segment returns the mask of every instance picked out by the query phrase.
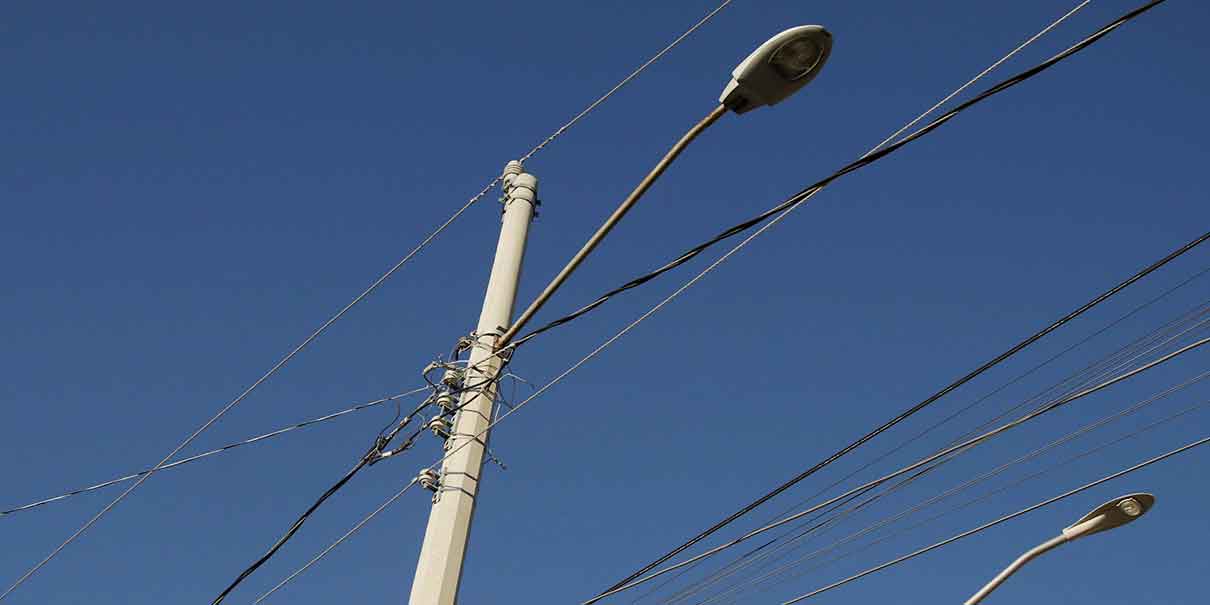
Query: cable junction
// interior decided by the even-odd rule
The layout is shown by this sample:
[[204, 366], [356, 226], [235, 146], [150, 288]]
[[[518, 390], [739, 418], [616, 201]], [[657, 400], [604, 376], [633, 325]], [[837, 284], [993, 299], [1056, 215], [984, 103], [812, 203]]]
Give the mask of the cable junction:
[[[1124, 23], [1160, 2], [1154, 2], [1149, 5], [1127, 14], [1054, 57], [987, 90], [952, 110], [931, 123], [892, 145], [870, 154], [842, 169], [827, 179], [809, 187], [791, 199], [757, 218], [755, 223], [737, 226], [741, 231], [746, 230], [775, 215], [794, 206], [802, 201], [801, 197], [809, 194], [845, 174], [870, 163], [933, 131], [960, 112], [1037, 74], [1091, 45]], [[1024, 348], [1109, 298], [1125, 288], [1200, 244], [1210, 237], [1210, 232], [1202, 236], [1139, 272], [1124, 282], [1099, 296], [1080, 308], [1034, 335], [945, 389], [934, 397], [922, 403], [920, 408], [932, 402]], [[520, 409], [596, 355], [669, 301], [670, 297], [597, 348], [587, 356], [569, 368], [512, 409], [489, 424], [488, 430]], [[825, 465], [887, 429], [914, 411], [909, 411], [902, 417], [889, 423], [824, 463]], [[706, 534], [667, 556], [673, 556], [707, 535]], [[707, 271], [726, 259], [737, 247], [711, 266]], [[415, 483], [408, 483], [391, 501], [411, 487]], [[674, 293], [673, 297], [694, 283], [695, 279]], [[514, 348], [526, 339], [524, 336], [521, 340], [512, 342], [510, 346]], [[369, 518], [365, 518], [355, 527], [361, 527]], [[775, 493], [757, 503], [758, 504], [776, 495]], [[735, 233], [725, 233], [724, 237], [729, 237]], [[337, 544], [347, 538], [352, 532], [337, 542]], [[664, 558], [653, 565], [657, 565], [668, 558]], [[440, 460], [432, 466], [440, 464]], [[758, 231], [753, 237], [762, 232]], [[788, 489], [788, 485], [782, 489]], [[330, 548], [324, 552], [330, 552]]]
[[[370, 295], [449, 227], [468, 209], [485, 196], [499, 183], [501, 177], [497, 176], [422, 240], [410, 251], [350, 302], [327, 320], [239, 395], [223, 407], [157, 463], [137, 478], [133, 484], [97, 513], [40, 561], [20, 577], [0, 595], [0, 602], [48, 563], [149, 478], [195, 440], [200, 435], [286, 365], [298, 354], [312, 343], [332, 325]], [[707, 23], [733, 1], [726, 0], [614, 86], [592, 102], [582, 111], [521, 157], [527, 160], [533, 156], [571, 128], [614, 94]]]

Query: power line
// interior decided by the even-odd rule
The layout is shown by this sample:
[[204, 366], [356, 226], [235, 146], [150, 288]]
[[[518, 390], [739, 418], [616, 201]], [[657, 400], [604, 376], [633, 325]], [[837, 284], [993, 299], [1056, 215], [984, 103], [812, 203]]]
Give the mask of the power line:
[[[575, 311], [528, 333], [516, 341], [517, 346], [546, 331], [566, 324], [594, 310], [616, 295], [638, 287], [687, 262], [711, 247], [773, 219], [769, 223], [724, 255], [724, 259], [744, 246], [834, 181], [881, 159], [936, 129], [970, 107], [984, 100], [1035, 76], [1094, 43], [1138, 14], [1128, 14], [1091, 35], [1075, 45], [1030, 69], [1005, 80], [957, 106], [918, 130], [891, 145], [867, 153], [823, 179], [801, 190], [777, 205], [751, 218], [732, 226], [710, 239], [689, 249], [675, 259], [648, 273], [635, 278], [601, 295], [595, 300]], [[714, 264], [698, 276], [713, 269]]]
[[[744, 231], [778, 213], [791, 209], [837, 178], [893, 152], [910, 142], [932, 131], [962, 111], [1039, 73], [1092, 44], [1126, 21], [1163, 0], [1159, 0], [1135, 13], [1130, 13], [1060, 54], [987, 90], [952, 110], [918, 131], [891, 146], [865, 156], [821, 182], [808, 188], [790, 200], [759, 216], [750, 224], [741, 224], [721, 234], [723, 239]], [[1005, 354], [946, 389], [937, 398], [952, 390], [1054, 330], [1138, 280], [1201, 243], [1210, 237], [1210, 231], [1201, 237], [1140, 272], [1037, 334], [1018, 345]], [[751, 236], [673, 294], [584, 357], [513, 408], [489, 424], [485, 431], [493, 427], [559, 382], [606, 348], [631, 329], [653, 314], [752, 239], [777, 222], [779, 217]], [[539, 333], [575, 318], [603, 303], [602, 299], [587, 308], [577, 312], [574, 317], [564, 318], [534, 331], [511, 344], [511, 349]], [[699, 249], [689, 252], [687, 256], [659, 271], [659, 274], [686, 261], [718, 241], [718, 237]], [[855, 447], [890, 427], [886, 426], [862, 440]], [[703, 537], [671, 553], [668, 557], [674, 556]], [[657, 565], [668, 559], [664, 558], [652, 564]], [[634, 284], [624, 288], [636, 287], [640, 284]], [[651, 274], [644, 282], [656, 276]], [[429, 467], [439, 465], [440, 461]], [[647, 571], [650, 567], [638, 573]]]
[[[160, 467], [160, 471], [170, 469], [237, 448], [273, 438], [302, 428], [336, 419], [349, 414], [378, 406], [386, 403], [395, 402], [403, 398], [429, 390], [428, 386], [414, 390], [385, 397], [315, 418], [297, 423], [265, 433], [171, 462]], [[150, 472], [149, 470], [143, 470], [86, 487], [73, 490], [54, 497], [47, 498], [9, 509], [0, 511], [0, 516], [8, 515], [105, 488], [120, 483], [137, 478]]]
[[938, 101], [923, 113], [887, 137], [877, 145], [870, 149], [867, 153], [874, 152], [917, 124], [922, 119], [948, 102], [1015, 55], [1087, 6], [1091, 0], [1084, 0], [1066, 13], [1016, 47], [1011, 51], [976, 75], [965, 83]]
[[[1057, 447], [1135, 413], [1210, 376], [1210, 370], [1176, 385], [1167, 388], [1145, 399], [1079, 428], [1065, 435], [1012, 460], [976, 476], [893, 515], [884, 518], [824, 547], [779, 567], [759, 577], [750, 579], [698, 604], [702, 605], [715, 601], [724, 594], [732, 594], [746, 586], [753, 586], [781, 574], [797, 565], [826, 553], [913, 514], [995, 477], [1015, 466], [1033, 459]], [[1184, 415], [1210, 403], [1205, 401], [1165, 418], [1149, 428]], [[836, 515], [833, 519], [846, 517], [860, 507], [856, 506]], [[881, 494], [871, 499], [876, 499], [886, 494]]]
[[[733, 227], [714, 239], [691, 250], [660, 270], [632, 281], [620, 289], [632, 288], [685, 261], [715, 243], [758, 224], [775, 215], [775, 219], [737, 245], [684, 285], [548, 383], [512, 410], [491, 424], [489, 428], [518, 410], [594, 357], [630, 330], [659, 310], [715, 267], [785, 216], [788, 212], [835, 179], [889, 154], [939, 127], [962, 111], [1038, 74], [1095, 43], [1125, 23], [1160, 4], [1165, 0], [1155, 0], [1121, 16], [1069, 48], [1041, 63], [1001, 82], [957, 106], [904, 139], [860, 159], [763, 214]], [[1210, 231], [1202, 235], [1018, 344], [807, 470], [615, 584], [606, 592], [633, 580], [709, 536], [843, 456], [1065, 324], [1210, 238]], [[513, 344], [518, 345], [541, 331], [570, 320], [568, 316], [536, 330]], [[577, 317], [604, 302], [607, 296], [572, 314]]]
[[[967, 405], [902, 442], [802, 500], [772, 516], [770, 520], [777, 519], [802, 506], [921, 439], [928, 434], [1042, 368], [1168, 296], [1210, 271], [1208, 266], [1158, 295], [1148, 300], [1028, 370], [1018, 375]], [[801, 525], [747, 552], [728, 565], [699, 582], [714, 582], [735, 572], [747, 565], [742, 562], [816, 520], [808, 519]], [[1108, 369], [1116, 354], [1082, 370], [1068, 379], [1056, 384], [1026, 401], [1025, 404], [1038, 401], [1049, 392], [1082, 376], [1091, 376], [1099, 367]], [[1018, 405], [990, 421], [984, 423], [967, 435], [973, 434], [1022, 406]], [[1142, 349], [1139, 345], [1146, 341], [1141, 339], [1123, 348], [1118, 352]], [[1154, 333], [1158, 333], [1180, 321], [1191, 319], [1188, 315], [1162, 327]], [[649, 596], [677, 578], [672, 578], [641, 597]], [[1083, 385], [1091, 384], [1092, 378], [1084, 379]], [[757, 559], [768, 557], [769, 553], [760, 555]], [[1124, 367], [1125, 361], [1118, 367]], [[776, 548], [785, 548], [784, 544]]]
[[[487, 194], [501, 179], [497, 176], [476, 194], [361, 293], [313, 332], [244, 391], [226, 405], [131, 485], [72, 534], [49, 554], [19, 578], [0, 595], [0, 601], [5, 598], [97, 522], [201, 434], [277, 372], [350, 310], [366, 298], [445, 230], [468, 209]], [[593, 110], [709, 21], [733, 0], [726, 0], [604, 94], [599, 97], [567, 123], [563, 125], [524, 155], [522, 159], [529, 159], [572, 127]]]
[[[1094, 393], [1210, 342], [1209, 337], [1100, 384], [1052, 402], [1047, 408], [1036, 411], [1007, 425], [934, 455], [911, 466], [855, 489], [811, 509], [769, 525], [745, 536], [738, 540], [705, 554], [713, 554], [756, 535], [780, 526], [838, 502], [843, 505], [847, 497], [858, 496], [888, 480], [936, 459], [972, 445], [1070, 402]], [[345, 541], [412, 487], [414, 481], [407, 484], [376, 509], [357, 523], [351, 529], [309, 561], [256, 600], [258, 604], [312, 566], [337, 546]], [[484, 430], [489, 430], [530, 401], [556, 382], [556, 378], [498, 418]], [[624, 588], [636, 586], [676, 568], [699, 561], [704, 557], [700, 556], [661, 571]], [[435, 469], [446, 459], [458, 451], [464, 444], [446, 453], [427, 468]]]
[[708, 13], [682, 34], [637, 68], [612, 88], [589, 105], [583, 110], [520, 158], [519, 161], [523, 163], [573, 126], [589, 113], [645, 70], [682, 42], [725, 8], [731, 4], [733, 0], [726, 0]]
[[697, 137], [726, 113], [727, 108], [720, 104], [685, 133], [670, 149], [584, 244], [501, 336], [496, 346], [501, 347], [507, 346], [512, 339], [542, 307], [589, 255], [636, 204], [642, 196], [680, 155]]
[[299, 575], [304, 572], [351, 536], [358, 531], [378, 514], [392, 504], [418, 482], [417, 478], [413, 478], [404, 487], [356, 524], [344, 534], [301, 567], [296, 570], [268, 591], [262, 594], [254, 601], [254, 605], [258, 604]]
[[[363, 469], [385, 457], [384, 448], [419, 414], [432, 403], [433, 398], [429, 398], [406, 416], [386, 435], [381, 434], [376, 437], [373, 444], [351, 469], [327, 490], [293, 522], [287, 530], [265, 553], [246, 568], [212, 601], [212, 605], [218, 605], [241, 583], [278, 552], [301, 528], [318, 508], [345, 485]], [[426, 428], [422, 426], [419, 430], [410, 435], [401, 445], [391, 450], [392, 455], [409, 449], [417, 437]]]
[[667, 573], [691, 564], [735, 546], [761, 534], [794, 521], [853, 494], [873, 488], [959, 451], [967, 449], [1079, 399], [1100, 391], [1178, 357], [1210, 342], [1210, 336], [1099, 384], [1058, 400], [997, 428], [923, 458], [914, 463], [808, 509], [751, 531], [739, 537], [679, 563], [674, 564], [605, 592], [586, 601], [582, 605], [590, 605], [603, 598], [645, 583]]
[[[315, 511], [328, 499], [338, 491], [363, 469], [379, 461], [399, 454], [410, 449], [416, 440], [428, 427], [423, 425], [412, 433], [398, 446], [389, 450], [384, 450], [415, 417], [434, 402], [435, 397], [430, 397], [407, 415], [387, 434], [379, 434], [370, 448], [346, 474], [328, 489], [305, 511], [295, 521], [279, 539], [260, 557], [244, 570], [212, 601], [212, 605], [219, 605], [235, 588], [279, 551], [301, 528]], [[473, 384], [462, 386], [449, 392], [451, 396], [482, 388], [499, 380], [499, 373], [496, 377], [488, 378]], [[465, 398], [463, 402], [448, 409], [444, 409], [439, 417], [455, 414], [470, 402], [472, 398]]]
[[941, 518], [1025, 483], [1117, 444], [1125, 441], [1192, 412], [1210, 405], [1210, 399], [1188, 407], [1171, 415], [1150, 423], [1136, 430], [1070, 457], [1056, 464], [1025, 476], [1001, 487], [989, 491], [963, 503], [912, 525], [892, 532], [857, 548], [796, 574], [795, 578], [868, 549], [876, 545], [909, 531], [916, 529]]
[[[842, 520], [901, 489], [924, 475], [972, 450], [966, 449], [957, 451], [950, 457], [941, 459], [887, 489], [820, 522], [818, 520], [866, 492], [856, 492], [852, 498], [840, 501], [832, 510], [826, 510], [786, 533], [776, 537], [747, 553], [721, 570], [679, 593], [664, 603], [674, 603], [700, 592], [710, 585], [772, 556], [779, 550], [785, 551], [769, 563], [780, 560], [798, 548], [795, 543], [816, 534], [822, 528], [833, 527]], [[1170, 395], [1210, 376], [1210, 372], [1206, 372], [1194, 378], [1160, 392], [1149, 398], [1074, 431], [1017, 459], [973, 479], [927, 502], [933, 503], [956, 494], [999, 474], [1012, 466], [1033, 458], [1051, 449], [1116, 420], [1134, 413]], [[817, 551], [761, 577], [749, 580], [743, 584], [756, 583], [817, 555]], [[753, 558], [752, 555], [783, 539], [792, 533], [793, 537], [776, 548]], [[903, 514], [867, 528], [868, 532], [909, 513]], [[908, 512], [922, 508], [923, 504]]]
[[[1081, 459], [1133, 438], [1153, 429], [1210, 405], [1210, 400], [1206, 400], [1183, 409], [1173, 414], [1152, 422], [1140, 428], [1072, 456], [1039, 471], [1026, 475], [1007, 484], [989, 491], [912, 525], [893, 531], [859, 547], [804, 570], [779, 582], [801, 577], [805, 574], [866, 550], [876, 545], [961, 510], [1056, 470], [1067, 466]], [[708, 599], [695, 605], [705, 605], [712, 601]]]
[[1210, 442], [1210, 436], [1208, 436], [1111, 474], [1056, 496], [961, 533], [908, 554], [863, 571], [859, 573], [824, 587], [784, 602], [782, 605], [791, 605], [890, 567], [996, 526], [1107, 482], [1118, 478]]

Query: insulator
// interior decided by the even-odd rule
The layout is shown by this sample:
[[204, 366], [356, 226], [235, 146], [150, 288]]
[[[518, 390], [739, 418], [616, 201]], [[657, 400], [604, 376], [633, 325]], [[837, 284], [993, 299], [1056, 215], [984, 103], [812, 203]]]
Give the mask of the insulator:
[[448, 438], [452, 430], [452, 423], [442, 415], [439, 415], [432, 418], [427, 425], [434, 435], [441, 438]]
[[447, 392], [443, 392], [436, 397], [435, 403], [440, 407], [446, 410], [454, 409], [454, 403], [453, 396]]
[[435, 492], [439, 490], [439, 476], [435, 470], [427, 468], [421, 471], [417, 476], [417, 480], [421, 487], [430, 491]]
[[453, 389], [456, 389], [461, 387], [463, 383], [464, 373], [461, 369], [455, 368], [447, 368], [441, 380], [442, 384]]

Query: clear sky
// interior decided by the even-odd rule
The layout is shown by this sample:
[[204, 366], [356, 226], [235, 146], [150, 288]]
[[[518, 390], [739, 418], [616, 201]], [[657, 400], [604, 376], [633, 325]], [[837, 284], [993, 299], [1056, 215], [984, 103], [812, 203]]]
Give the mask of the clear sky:
[[[657, 2], [29, 3], [7, 6], [0, 22], [0, 219], [1, 506], [6, 508], [143, 468], [159, 458], [387, 268], [487, 181], [718, 3], [713, 0]], [[924, 140], [836, 184], [590, 364], [501, 425], [492, 446], [509, 470], [488, 467], [463, 584], [463, 603], [577, 603], [1207, 228], [1207, 4], [1173, 0], [1123, 28], [1076, 58], [970, 111]], [[550, 304], [540, 320], [571, 309], [843, 165], [1072, 6], [1073, 2], [812, 2], [739, 0], [527, 165], [541, 180], [542, 211], [532, 230], [519, 304], [527, 303], [673, 141], [712, 107], [733, 66], [766, 37], [794, 24], [821, 23], [835, 34], [834, 55], [819, 79], [783, 105], [723, 119], [694, 145]], [[364, 451], [395, 410], [376, 408], [158, 475], [5, 601], [12, 604], [205, 603], [211, 599]], [[819, 602], [960, 602], [1020, 552], [1114, 495], [1153, 490], [1160, 502], [1139, 524], [1069, 546], [1032, 566], [998, 592], [994, 602], [1205, 603], [1209, 449], [1203, 448], [825, 595]], [[294, 362], [195, 443], [192, 453], [422, 384], [419, 370], [474, 326], [498, 229], [495, 192]], [[823, 568], [746, 596], [745, 602], [772, 604], [1205, 435], [1210, 414], [1203, 409]], [[416, 489], [269, 602], [304, 604], [405, 601], [430, 501]], [[1210, 352], [1198, 351], [965, 456], [810, 543], [818, 547], [1206, 369]], [[1210, 248], [1198, 249], [754, 515], [741, 527], [753, 526], [1209, 265]], [[322, 548], [434, 460], [440, 445], [431, 437], [406, 457], [371, 467], [322, 508], [307, 527], [227, 602], [247, 603]], [[1210, 298], [1209, 276], [1193, 282], [864, 474], [894, 469]], [[552, 377], [702, 268], [706, 257], [522, 349], [512, 369], [534, 383]], [[5, 588], [116, 494], [113, 488], [0, 519], [0, 580]], [[930, 511], [939, 511], [1206, 399], [1203, 383], [1041, 457]], [[1045, 58], [1132, 7], [1133, 1], [1099, 0], [986, 80], [987, 84]]]

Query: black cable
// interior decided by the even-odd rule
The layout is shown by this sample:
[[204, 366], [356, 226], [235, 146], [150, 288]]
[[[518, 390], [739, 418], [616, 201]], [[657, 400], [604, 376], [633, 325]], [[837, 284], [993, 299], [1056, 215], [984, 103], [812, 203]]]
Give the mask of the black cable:
[[239, 574], [233, 582], [228, 586], [213, 600], [211, 605], [217, 605], [245, 579], [266, 562], [298, 531], [314, 511], [341, 488], [369, 463], [373, 450], [366, 455], [360, 461], [336, 483], [332, 486], [295, 521], [284, 535], [278, 539], [268, 551]]
[[[632, 581], [706, 538], [877, 436], [1099, 304], [1139, 280], [1209, 239], [1210, 232], [1206, 232], [1055, 322], [1039, 331], [843, 448], [735, 512], [611, 586], [598, 595], [610, 592]], [[748, 229], [779, 213], [787, 210], [812, 191], [825, 186], [840, 177], [887, 155], [938, 127], [965, 109], [1044, 71], [1064, 59], [1090, 46], [1121, 25], [1166, 1], [1154, 0], [1123, 15], [1066, 50], [1043, 62], [995, 85], [952, 109], [919, 130], [899, 141], [852, 163], [773, 208], [722, 233], [714, 239], [693, 249], [686, 254], [695, 255], [716, 242]], [[667, 269], [662, 269], [632, 281], [648, 281]], [[518, 340], [518, 344], [549, 327], [545, 326]], [[588, 307], [598, 306], [605, 300], [599, 299]], [[573, 315], [579, 316], [588, 311], [582, 310]], [[685, 262], [679, 258], [674, 263]]]
[[804, 200], [841, 177], [873, 163], [894, 152], [911, 142], [931, 132], [963, 111], [1048, 69], [1062, 60], [1082, 50], [1121, 25], [1166, 0], [1156, 0], [1124, 15], [1063, 52], [984, 91], [957, 106], [906, 137], [877, 151], [867, 154], [843, 167], [827, 177], [803, 189], [777, 205], [749, 219], [732, 226], [706, 241], [691, 248], [670, 262], [644, 275], [635, 278], [601, 295], [595, 300], [575, 311], [548, 323], [520, 337], [512, 346], [517, 346], [542, 333], [570, 322], [592, 311], [614, 296], [642, 285], [687, 262], [706, 250], [721, 242], [751, 229], [773, 218], [790, 210]]
[[[338, 491], [364, 468], [388, 457], [396, 455], [410, 449], [418, 437], [426, 430], [426, 426], [422, 426], [409, 435], [399, 446], [387, 451], [383, 450], [412, 421], [415, 416], [434, 403], [431, 397], [418, 406], [400, 421], [392, 431], [385, 436], [380, 433], [375, 439], [374, 444], [344, 476], [329, 488], [303, 513], [294, 522], [290, 527], [264, 554], [245, 569], [212, 601], [211, 605], [219, 605], [237, 586], [277, 553], [301, 528], [315, 511], [328, 499]], [[497, 378], [486, 378], [480, 382], [451, 391], [451, 395], [482, 387], [497, 380]], [[468, 404], [473, 398], [468, 397], [458, 405], [442, 411], [440, 417], [454, 414]]]
[[848, 445], [740, 509], [694, 537], [604, 591], [609, 592], [634, 580], [738, 519], [882, 433], [916, 413], [1045, 336], [1113, 296], [1122, 290], [1209, 239], [1210, 231], [1155, 262], [1046, 327], [987, 362]]

